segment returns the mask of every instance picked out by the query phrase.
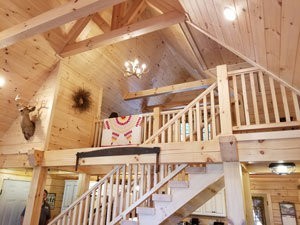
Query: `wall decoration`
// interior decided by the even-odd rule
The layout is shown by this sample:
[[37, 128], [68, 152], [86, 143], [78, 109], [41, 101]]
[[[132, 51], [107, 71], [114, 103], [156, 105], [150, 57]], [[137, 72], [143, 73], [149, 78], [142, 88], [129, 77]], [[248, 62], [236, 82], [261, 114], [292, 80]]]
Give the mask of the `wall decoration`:
[[55, 206], [56, 193], [48, 193], [47, 198], [46, 200], [49, 205], [50, 205], [50, 209], [52, 210], [56, 207]]
[[280, 210], [280, 211], [282, 222], [283, 225], [297, 225], [296, 212], [294, 203], [286, 202], [281, 202], [280, 204], [279, 202]]
[[86, 90], [83, 88], [79, 88], [73, 93], [72, 97], [73, 103], [73, 108], [74, 108], [80, 112], [82, 112], [87, 111], [90, 107], [92, 102], [91, 98], [91, 94], [90, 91]]

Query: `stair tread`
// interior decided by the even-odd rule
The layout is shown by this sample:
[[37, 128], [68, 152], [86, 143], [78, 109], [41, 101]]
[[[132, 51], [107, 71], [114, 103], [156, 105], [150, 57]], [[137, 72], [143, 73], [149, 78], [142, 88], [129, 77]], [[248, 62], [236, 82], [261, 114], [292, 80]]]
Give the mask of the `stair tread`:
[[154, 201], [161, 201], [168, 202], [172, 201], [172, 195], [168, 194], [153, 194], [152, 199]]
[[151, 215], [155, 215], [155, 208], [151, 207], [137, 207], [137, 214], [144, 214]]
[[186, 173], [191, 174], [201, 174], [206, 173], [206, 167], [187, 167], [185, 170]]
[[136, 221], [128, 220], [122, 220], [121, 223], [121, 225], [138, 225], [140, 224]]
[[187, 181], [170, 181], [169, 183], [169, 187], [174, 188], [188, 188], [189, 186], [189, 182]]

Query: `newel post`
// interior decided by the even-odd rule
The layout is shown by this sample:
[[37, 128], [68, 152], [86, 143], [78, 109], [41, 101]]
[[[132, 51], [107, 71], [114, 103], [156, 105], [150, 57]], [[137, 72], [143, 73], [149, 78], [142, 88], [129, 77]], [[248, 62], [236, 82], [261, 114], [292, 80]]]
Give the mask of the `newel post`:
[[233, 135], [232, 126], [232, 121], [229, 86], [227, 67], [226, 65], [217, 66], [217, 78], [218, 86], [219, 104], [220, 114], [221, 134], [219, 138], [220, 147], [221, 155], [223, 163], [225, 186], [227, 216], [228, 220], [228, 224], [233, 225], [242, 225], [246, 224], [245, 210], [243, 185], [241, 169], [241, 165], [238, 158], [238, 153], [236, 140]]
[[[153, 134], [161, 128], [161, 108], [159, 107], [155, 107], [153, 110]], [[155, 139], [155, 143], [158, 143], [159, 142], [159, 138], [158, 135]]]

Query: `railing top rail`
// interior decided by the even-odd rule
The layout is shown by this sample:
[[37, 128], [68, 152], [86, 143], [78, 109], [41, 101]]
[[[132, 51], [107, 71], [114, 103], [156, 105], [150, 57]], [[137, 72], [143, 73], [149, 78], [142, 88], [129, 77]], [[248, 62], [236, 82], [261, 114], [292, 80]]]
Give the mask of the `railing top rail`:
[[237, 74], [247, 73], [261, 71], [259, 68], [255, 67], [251, 67], [251, 68], [240, 69], [238, 70], [230, 71], [228, 72], [228, 76], [239, 75]]

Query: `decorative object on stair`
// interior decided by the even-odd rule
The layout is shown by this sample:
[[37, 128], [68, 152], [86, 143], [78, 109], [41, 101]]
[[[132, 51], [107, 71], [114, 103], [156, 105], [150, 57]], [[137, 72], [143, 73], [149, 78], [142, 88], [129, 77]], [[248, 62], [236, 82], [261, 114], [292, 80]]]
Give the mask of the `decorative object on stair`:
[[79, 88], [75, 91], [74, 92], [72, 96], [73, 104], [73, 106], [71, 106], [77, 110], [82, 113], [83, 112], [88, 110], [91, 106], [92, 101], [91, 99], [91, 95], [90, 91], [87, 90], [83, 88]]
[[295, 172], [295, 163], [291, 162], [287, 162], [283, 163], [271, 163], [270, 162], [269, 167], [273, 173], [280, 175], [285, 175], [290, 174], [294, 172]]
[[101, 146], [123, 145], [140, 144], [141, 142], [141, 125], [143, 118], [141, 115], [130, 115], [132, 116], [128, 116], [106, 119], [103, 122], [103, 131], [101, 143]]

